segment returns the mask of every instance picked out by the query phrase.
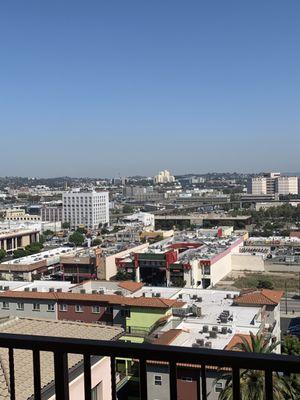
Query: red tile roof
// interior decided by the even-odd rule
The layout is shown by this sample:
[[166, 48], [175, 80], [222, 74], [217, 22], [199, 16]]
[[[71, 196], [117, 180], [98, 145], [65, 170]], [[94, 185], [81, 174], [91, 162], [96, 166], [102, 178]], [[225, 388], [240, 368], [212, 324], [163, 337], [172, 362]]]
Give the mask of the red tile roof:
[[153, 341], [153, 344], [166, 345], [168, 345], [172, 343], [183, 331], [180, 329], [170, 329], [170, 330], [165, 332], [157, 339]]
[[118, 284], [118, 286], [121, 288], [127, 290], [133, 293], [141, 289], [144, 285], [144, 284], [140, 282], [127, 281], [123, 281]]
[[132, 298], [119, 295], [114, 295], [86, 294], [66, 292], [36, 292], [14, 291], [8, 291], [0, 293], [0, 299], [33, 299], [50, 300], [58, 302], [63, 301], [74, 301], [97, 302], [106, 303], [112, 305], [121, 305], [131, 307], [151, 308], [168, 309], [174, 307], [182, 307], [185, 303], [180, 301], [160, 298], [150, 298], [140, 297]]
[[255, 290], [245, 293], [243, 293], [238, 297], [234, 300], [235, 304], [248, 305], [274, 305], [274, 306], [279, 304], [282, 297], [283, 297], [284, 293], [283, 291], [279, 291], [264, 289], [258, 289], [260, 290]]
[[251, 336], [246, 334], [235, 334], [225, 348], [225, 350], [229, 350], [234, 351], [238, 350], [237, 347], [238, 345], [243, 343], [242, 337], [243, 338], [245, 338], [250, 345]]

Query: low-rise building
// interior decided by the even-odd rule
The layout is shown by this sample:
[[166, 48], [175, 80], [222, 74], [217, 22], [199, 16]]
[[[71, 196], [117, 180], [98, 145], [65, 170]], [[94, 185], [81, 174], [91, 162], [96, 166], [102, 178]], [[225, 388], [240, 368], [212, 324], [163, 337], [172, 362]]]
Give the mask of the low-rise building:
[[[63, 321], [54, 321], [32, 318], [25, 318], [19, 317], [6, 320], [0, 322], [0, 334], [18, 334], [34, 336], [44, 336], [85, 339], [109, 340], [117, 340], [122, 333], [122, 329], [115, 327], [106, 327], [97, 325]], [[24, 400], [33, 399], [35, 394], [32, 376], [33, 366], [33, 361], [32, 352], [21, 350], [14, 350], [15, 398], [19, 400]], [[91, 373], [92, 399], [98, 399], [111, 398], [111, 386], [112, 388], [110, 359], [107, 357], [99, 357], [91, 356]], [[68, 360], [69, 400], [84, 399], [84, 384], [83, 361], [82, 355], [70, 354]], [[41, 395], [44, 400], [55, 400], [54, 369], [54, 360], [53, 353], [40, 351], [40, 369]], [[0, 398], [7, 399], [11, 398], [11, 391], [8, 377], [10, 373], [9, 355], [6, 349], [0, 348], [1, 377], [0, 386]]]
[[74, 248], [68, 247], [61, 247], [27, 256], [9, 261], [6, 261], [0, 264], [0, 273], [1, 277], [8, 280], [19, 279], [27, 281], [31, 281], [38, 277], [43, 278], [60, 270], [60, 263], [62, 255], [69, 254], [74, 252]]
[[9, 226], [4, 228], [0, 229], [0, 249], [4, 249], [8, 253], [13, 253], [14, 250], [25, 248], [26, 246], [39, 241], [40, 233], [40, 229], [34, 225], [32, 228], [18, 228], [20, 227], [10, 228]]

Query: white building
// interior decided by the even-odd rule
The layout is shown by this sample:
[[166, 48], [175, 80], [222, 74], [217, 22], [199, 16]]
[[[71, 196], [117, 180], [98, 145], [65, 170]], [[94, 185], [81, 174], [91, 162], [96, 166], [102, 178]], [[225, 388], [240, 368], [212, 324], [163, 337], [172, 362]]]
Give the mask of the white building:
[[298, 194], [298, 177], [292, 177], [282, 176], [277, 178], [277, 192], [282, 195], [297, 194]]
[[175, 182], [175, 177], [171, 175], [171, 173], [167, 170], [162, 170], [164, 171], [160, 171], [158, 175], [153, 178], [155, 184], [166, 183], [170, 183]]
[[271, 195], [276, 194], [283, 195], [294, 194], [298, 194], [299, 191], [298, 186], [298, 177], [282, 176], [281, 177], [280, 173], [273, 172], [269, 173], [266, 173], [262, 176], [254, 177], [249, 180], [248, 187], [248, 193], [256, 196], [263, 195]]
[[108, 192], [98, 192], [91, 190], [74, 189], [63, 194], [63, 222], [69, 222], [72, 229], [82, 225], [92, 229], [97, 229], [100, 223], [102, 224], [109, 223], [109, 196]]

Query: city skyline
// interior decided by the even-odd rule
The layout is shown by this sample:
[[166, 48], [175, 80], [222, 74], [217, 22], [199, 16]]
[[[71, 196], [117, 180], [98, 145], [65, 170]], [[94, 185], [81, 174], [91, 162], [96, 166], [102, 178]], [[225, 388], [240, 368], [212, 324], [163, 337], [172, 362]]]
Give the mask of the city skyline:
[[0, 81], [1, 133], [0, 176], [84, 176], [153, 175], [158, 171], [168, 167], [175, 175], [190, 172], [221, 171], [258, 172], [271, 170], [298, 171], [299, 125], [299, 94], [300, 61], [298, 40], [300, 33], [298, 19], [300, 4], [295, 2], [286, 7], [278, 0], [266, 5], [256, 1], [248, 5], [237, 2], [215, 5], [191, 1], [188, 6], [178, 1], [155, 2], [144, 4], [136, 1], [114, 4], [90, 2], [88, 7], [80, 1], [42, 3], [33, 1], [19, 4], [3, 3], [0, 7], [0, 33], [4, 39], [0, 45], [3, 56]]

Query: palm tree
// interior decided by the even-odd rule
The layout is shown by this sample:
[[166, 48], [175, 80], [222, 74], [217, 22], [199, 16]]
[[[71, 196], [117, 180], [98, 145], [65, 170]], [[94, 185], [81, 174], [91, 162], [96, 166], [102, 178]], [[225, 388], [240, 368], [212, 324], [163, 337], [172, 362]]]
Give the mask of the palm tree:
[[[255, 370], [241, 370], [240, 375], [240, 388], [241, 400], [264, 400], [264, 385], [265, 377], [263, 371]], [[267, 354], [272, 353], [280, 343], [280, 342], [270, 344], [262, 335], [254, 335], [251, 331], [250, 336], [250, 340], [247, 340], [245, 336], [240, 336], [242, 342], [238, 344], [234, 347], [234, 350], [238, 350], [246, 352], [251, 352]], [[273, 396], [274, 400], [281, 400], [286, 398], [285, 394], [287, 390], [286, 384], [278, 374], [273, 374]], [[233, 394], [232, 387], [233, 389], [232, 374], [222, 374], [222, 376], [216, 381], [225, 380], [225, 387], [219, 395], [219, 400], [233, 400]]]

